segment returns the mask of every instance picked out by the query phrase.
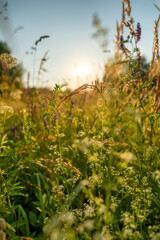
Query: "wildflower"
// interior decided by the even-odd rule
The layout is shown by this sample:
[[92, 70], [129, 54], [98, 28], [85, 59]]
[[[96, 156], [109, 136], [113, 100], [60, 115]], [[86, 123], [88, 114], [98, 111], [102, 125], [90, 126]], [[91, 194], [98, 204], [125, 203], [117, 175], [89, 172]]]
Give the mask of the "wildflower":
[[46, 103], [43, 103], [42, 106], [43, 109], [46, 109]]
[[15, 91], [11, 91], [10, 96], [15, 100], [20, 100], [21, 98], [22, 91], [18, 89]]
[[140, 54], [140, 52], [138, 52], [137, 55], [137, 63], [141, 63], [142, 58]]
[[7, 74], [9, 81], [10, 79], [9, 68], [6, 62], [2, 60], [1, 61], [0, 59], [3, 70], [5, 70]]
[[0, 84], [0, 90], [3, 91], [8, 90], [9, 87], [7, 83], [4, 82]]
[[34, 110], [35, 116], [37, 113], [37, 107], [38, 106], [34, 105]]
[[136, 159], [136, 157], [133, 153], [129, 152], [122, 152], [124, 153], [119, 153], [119, 156], [123, 159], [127, 161], [125, 162], [131, 162], [131, 161]]
[[55, 114], [52, 121], [53, 126], [55, 126], [58, 116], [58, 114], [56, 112]]
[[154, 180], [160, 184], [160, 171], [156, 170], [157, 171], [153, 172], [152, 177], [153, 175]]
[[2, 65], [2, 68], [6, 70], [9, 69], [10, 69], [17, 65], [17, 59], [6, 53], [2, 54], [0, 56], [0, 61]]
[[4, 152], [4, 148], [0, 148], [1, 153], [3, 153]]
[[7, 70], [7, 73], [9, 69], [7, 63], [5, 61], [1, 60], [1, 64], [3, 69], [6, 70]]
[[122, 34], [120, 37], [120, 49], [123, 49], [124, 47], [124, 43], [123, 42], [124, 40]]
[[26, 131], [25, 130], [22, 119], [21, 121], [21, 129], [24, 134], [25, 134]]
[[136, 44], [139, 40], [140, 42], [141, 36], [141, 28], [140, 23], [137, 23], [136, 34]]
[[46, 119], [47, 118], [43, 117], [43, 122], [46, 129], [48, 129], [48, 125], [47, 124]]
[[8, 106], [0, 106], [0, 114], [3, 114], [7, 112], [12, 113], [14, 113], [14, 109], [12, 107]]
[[13, 132], [15, 140], [16, 139], [20, 138], [19, 137], [17, 134], [17, 126], [14, 124], [13, 128], [10, 130]]

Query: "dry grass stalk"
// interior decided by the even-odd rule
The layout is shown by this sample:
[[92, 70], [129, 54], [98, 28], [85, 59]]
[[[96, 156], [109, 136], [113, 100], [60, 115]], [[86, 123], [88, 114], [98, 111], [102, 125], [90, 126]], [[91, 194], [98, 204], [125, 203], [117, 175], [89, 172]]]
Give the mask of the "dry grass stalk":
[[125, 13], [126, 11], [128, 18], [129, 16], [129, 20], [127, 23], [125, 20], [123, 24], [129, 29], [131, 36], [135, 37], [136, 35], [135, 31], [134, 30], [134, 21], [132, 17], [131, 16], [131, 10], [130, 1], [128, 0], [122, 0], [123, 2], [123, 4], [124, 2], [126, 6], [125, 9]]
[[122, 37], [123, 35], [123, 31], [125, 20], [125, 11], [124, 2], [122, 2], [122, 18], [120, 27], [121, 35]]
[[[122, 0], [122, 16], [120, 28], [120, 32], [121, 36], [119, 38], [120, 43], [119, 44], [119, 49], [121, 49], [127, 58], [130, 53], [131, 53], [128, 48], [125, 47], [122, 40], [123, 40], [123, 36], [124, 26], [126, 26], [129, 30], [131, 36], [136, 37], [136, 33], [134, 29], [134, 22], [132, 17], [131, 16], [131, 10], [130, 1], [128, 0]], [[126, 17], [125, 14], [126, 12], [128, 17], [129, 17], [129, 21], [126, 21]], [[117, 33], [116, 37], [116, 39], [118, 35]]]
[[[158, 31], [158, 27], [160, 19], [160, 14], [159, 16], [156, 22], [155, 21], [154, 32], [154, 47], [152, 57], [152, 59], [150, 63], [150, 68], [149, 77], [151, 77], [153, 71], [153, 67], [155, 63], [156, 65], [156, 76], [158, 77], [157, 82], [157, 86], [155, 95], [154, 104], [154, 113], [157, 112], [158, 105], [158, 101], [160, 90], [160, 80], [159, 71], [160, 67], [159, 54], [159, 42]], [[156, 57], [156, 62], [155, 60]]]
[[89, 84], [85, 84], [81, 86], [72, 91], [71, 93], [64, 98], [62, 100], [55, 109], [53, 114], [58, 111], [61, 105], [73, 96], [78, 94], [83, 91], [87, 89], [89, 89], [96, 90], [102, 97], [102, 92], [100, 91], [96, 85]]
[[131, 14], [131, 10], [130, 1], [128, 0], [123, 0], [123, 3], [127, 4], [126, 5], [125, 12], [126, 10], [128, 16], [129, 18]]
[[111, 141], [102, 141], [104, 142], [100, 142], [104, 145], [105, 144], [113, 146], [122, 146], [126, 147], [130, 145], [128, 143], [124, 143]]
[[131, 51], [127, 48], [124, 46], [123, 45], [123, 50], [122, 48], [124, 55], [125, 53], [126, 59], [131, 53]]
[[155, 20], [154, 33], [154, 46], [152, 54], [152, 59], [150, 63], [150, 66], [149, 79], [152, 75], [153, 71], [153, 67], [155, 64], [155, 59], [157, 56], [157, 64], [159, 61], [159, 47], [158, 43], [159, 45], [158, 30], [158, 26], [160, 18], [160, 14], [158, 18], [156, 22]]
[[115, 59], [117, 59], [117, 58], [119, 54], [118, 55], [119, 50], [119, 46], [120, 32], [120, 27], [118, 23], [118, 21], [116, 21], [116, 29], [115, 42], [116, 46], [115, 47]]
[[46, 51], [42, 59], [41, 60], [40, 67], [39, 68], [38, 75], [40, 75], [41, 71], [41, 70], [46, 71], [43, 67], [43, 65], [46, 60], [47, 55], [49, 51]]
[[135, 31], [134, 30], [132, 25], [130, 25], [132, 24], [128, 22], [124, 22], [124, 25], [129, 29], [131, 36], [135, 37], [136, 35]]
[[[61, 162], [63, 166], [67, 167], [75, 171], [79, 176], [83, 174], [75, 167], [69, 163], [63, 162]], [[57, 164], [58, 163], [54, 160], [50, 159], [41, 158], [38, 160], [51, 163]], [[62, 159], [65, 160], [69, 161], [69, 159], [65, 158]]]

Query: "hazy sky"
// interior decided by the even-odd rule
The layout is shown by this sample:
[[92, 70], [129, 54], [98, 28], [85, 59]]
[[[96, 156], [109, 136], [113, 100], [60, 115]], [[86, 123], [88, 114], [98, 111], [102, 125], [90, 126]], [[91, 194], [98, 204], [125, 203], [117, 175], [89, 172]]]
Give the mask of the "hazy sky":
[[[97, 75], [100, 76], [103, 70], [107, 57], [114, 55], [114, 39], [116, 28], [116, 20], [121, 21], [121, 11], [122, 5], [121, 0], [8, 0], [8, 5], [5, 9], [3, 6], [6, 2], [5, 0], [0, 0], [2, 12], [0, 19], [1, 40], [6, 40], [12, 49], [12, 55], [16, 57], [21, 62], [22, 60], [26, 71], [23, 81], [27, 81], [27, 72], [30, 72], [32, 83], [34, 55], [32, 55], [33, 50], [31, 48], [39, 37], [45, 35], [51, 36], [39, 43], [38, 46], [35, 64], [35, 74], [36, 78], [41, 59], [46, 51], [49, 50], [48, 55], [48, 59], [44, 64], [44, 68], [48, 69], [48, 73], [43, 73], [40, 80], [34, 80], [38, 86], [44, 85], [43, 81], [50, 80], [47, 84], [53, 88], [56, 83], [61, 83], [66, 79], [74, 88], [76, 85], [78, 72], [77, 71], [78, 66], [83, 64], [90, 68], [89, 77], [91, 79]], [[152, 3], [154, 3], [160, 6], [159, 0], [131, 0], [132, 11], [132, 15], [136, 23], [140, 22], [142, 29], [142, 38], [139, 46], [142, 53], [150, 59], [152, 53], [153, 37], [153, 30], [155, 21], [158, 17], [159, 12]], [[110, 50], [110, 53], [104, 53], [102, 48], [100, 48], [99, 44], [92, 36], [95, 31], [92, 22], [94, 13], [97, 13], [101, 21], [102, 26], [108, 29], [107, 39], [108, 43], [107, 49]], [[6, 15], [9, 20], [3, 20]], [[16, 28], [22, 27], [15, 33]]]

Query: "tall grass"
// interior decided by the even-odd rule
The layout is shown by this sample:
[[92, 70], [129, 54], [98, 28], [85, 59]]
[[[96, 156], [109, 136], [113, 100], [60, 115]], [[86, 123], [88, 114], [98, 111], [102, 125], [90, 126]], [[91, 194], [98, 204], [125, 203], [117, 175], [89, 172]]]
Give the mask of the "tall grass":
[[[56, 85], [53, 91], [42, 89], [21, 88], [21, 93], [16, 90], [2, 87], [8, 81], [1, 77], [0, 130], [0, 239], [46, 239], [57, 240], [64, 239], [71, 240], [79, 239], [83, 240], [136, 239], [149, 239], [156, 240], [160, 239], [160, 172], [159, 168], [160, 160], [160, 142], [159, 134], [160, 130], [159, 109], [159, 58], [158, 29], [159, 17], [155, 24], [153, 57], [151, 61], [149, 70], [144, 69], [142, 56], [138, 46], [141, 36], [141, 28], [140, 23], [135, 24], [131, 15], [130, 0], [124, 0], [122, 4], [122, 19], [120, 25], [117, 21], [115, 60], [106, 64], [103, 82], [97, 82], [91, 85], [86, 84], [74, 90], [67, 89], [63, 90], [63, 86]], [[6, 66], [8, 58], [4, 58], [2, 64]], [[128, 32], [128, 38], [124, 34], [124, 27]], [[131, 43], [131, 48], [127, 46]]]

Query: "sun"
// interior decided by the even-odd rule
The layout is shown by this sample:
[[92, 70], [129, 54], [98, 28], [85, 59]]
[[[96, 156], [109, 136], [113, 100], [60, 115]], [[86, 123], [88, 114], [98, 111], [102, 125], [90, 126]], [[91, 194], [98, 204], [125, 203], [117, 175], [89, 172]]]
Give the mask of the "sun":
[[87, 75], [88, 77], [91, 72], [91, 66], [90, 68], [89, 64], [83, 63], [81, 63], [77, 65], [77, 70], [76, 68], [77, 75], [81, 78], [87, 78]]

